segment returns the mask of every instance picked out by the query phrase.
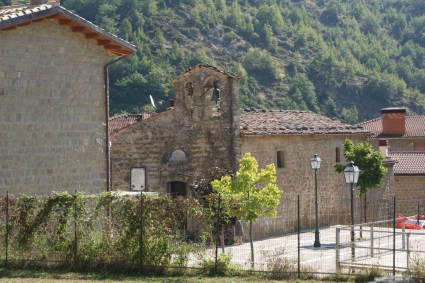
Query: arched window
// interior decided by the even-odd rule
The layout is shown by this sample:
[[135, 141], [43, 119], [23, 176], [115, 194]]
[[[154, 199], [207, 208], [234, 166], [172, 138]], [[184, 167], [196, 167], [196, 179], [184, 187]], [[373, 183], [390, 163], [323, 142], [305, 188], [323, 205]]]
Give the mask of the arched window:
[[181, 150], [175, 150], [169, 153], [167, 158], [168, 162], [179, 163], [186, 162], [187, 160], [187, 158], [185, 152]]
[[193, 90], [193, 86], [192, 82], [186, 82], [184, 86], [185, 92], [185, 93], [189, 98], [189, 108], [192, 108], [194, 105], [194, 99]]

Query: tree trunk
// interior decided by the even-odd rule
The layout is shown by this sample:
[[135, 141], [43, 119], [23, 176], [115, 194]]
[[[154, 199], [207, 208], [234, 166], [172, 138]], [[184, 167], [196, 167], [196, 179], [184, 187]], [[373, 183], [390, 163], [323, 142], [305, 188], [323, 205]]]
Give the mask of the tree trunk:
[[251, 255], [251, 267], [254, 268], [254, 249], [252, 237], [252, 221], [250, 221], [249, 224], [249, 237], [250, 241]]
[[365, 193], [364, 198], [364, 221], [366, 224], [368, 220], [366, 219], [368, 219], [367, 216], [367, 193]]

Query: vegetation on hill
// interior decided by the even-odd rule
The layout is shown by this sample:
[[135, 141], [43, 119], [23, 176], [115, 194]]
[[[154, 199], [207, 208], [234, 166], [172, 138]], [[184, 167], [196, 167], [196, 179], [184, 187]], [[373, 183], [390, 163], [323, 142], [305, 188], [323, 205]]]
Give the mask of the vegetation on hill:
[[137, 54], [115, 65], [111, 71], [111, 115], [125, 112], [136, 113], [150, 108], [149, 94], [157, 100], [167, 100], [172, 97], [171, 80], [197, 63], [210, 64], [241, 76], [241, 107], [296, 109], [306, 109], [353, 123], [378, 116], [382, 107], [402, 106], [407, 107], [410, 114], [425, 114], [425, 2], [421, 0], [358, 0], [354, 1], [338, 0], [131, 0], [61, 0], [63, 6], [137, 46]]

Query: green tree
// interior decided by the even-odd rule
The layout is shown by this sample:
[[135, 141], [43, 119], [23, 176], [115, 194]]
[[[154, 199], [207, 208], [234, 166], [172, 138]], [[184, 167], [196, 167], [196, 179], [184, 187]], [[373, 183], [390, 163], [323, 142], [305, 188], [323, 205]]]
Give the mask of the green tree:
[[120, 33], [123, 38], [123, 39], [128, 40], [132, 37], [133, 33], [133, 30], [131, 22], [126, 18], [121, 22], [120, 27]]
[[102, 28], [112, 33], [118, 33], [117, 23], [118, 17], [117, 11], [117, 7], [111, 4], [105, 3], [99, 6], [98, 12], [95, 19], [96, 23]]
[[355, 105], [354, 104], [351, 108], [347, 108], [343, 107], [340, 115], [342, 120], [352, 124], [356, 123], [358, 120], [358, 113], [357, 109]]
[[279, 72], [277, 64], [272, 57], [266, 50], [262, 50], [257, 48], [249, 49], [244, 59], [243, 63], [246, 70], [254, 76], [260, 79], [268, 81], [273, 80], [271, 81], [278, 79], [279, 75]]
[[276, 4], [272, 4], [274, 5], [262, 5], [258, 10], [257, 14], [256, 15], [256, 19], [262, 24], [260, 25], [268, 24], [273, 28], [275, 32], [278, 32], [283, 26], [284, 21], [279, 9]]
[[224, 0], [215, 0], [216, 9], [221, 12], [225, 14], [226, 12], [227, 14], [227, 8], [226, 1]]
[[406, 88], [406, 85], [404, 81], [400, 79], [396, 76], [392, 74], [379, 74], [371, 77], [365, 88], [365, 92], [370, 95], [380, 100], [385, 103], [389, 103], [393, 104], [398, 101], [402, 98]]
[[318, 101], [315, 93], [315, 89], [313, 84], [308, 78], [306, 74], [302, 73], [297, 73], [294, 77], [289, 79], [291, 87], [288, 94], [297, 102], [297, 105], [306, 106], [298, 108], [301, 109], [306, 110], [308, 109], [314, 112], [319, 112]]
[[[366, 194], [370, 189], [382, 187], [382, 182], [387, 170], [383, 165], [382, 162], [384, 158], [383, 154], [379, 151], [374, 150], [367, 140], [364, 141], [355, 145], [350, 139], [346, 139], [343, 146], [345, 159], [348, 161], [353, 161], [356, 166], [361, 170], [359, 176], [357, 186], [359, 190], [359, 196], [366, 196]], [[346, 166], [339, 164], [335, 164], [334, 167], [337, 172], [343, 172]], [[364, 213], [365, 219], [366, 217], [366, 213]], [[366, 212], [366, 206], [364, 211]]]
[[238, 30], [243, 30], [245, 22], [239, 5], [238, 2], [239, 1], [234, 1], [229, 9], [226, 21], [230, 27], [231, 26], [237, 29]]
[[213, 190], [221, 196], [227, 208], [230, 216], [237, 216], [242, 217], [249, 222], [249, 235], [251, 250], [251, 264], [254, 265], [254, 248], [252, 238], [252, 223], [257, 220], [259, 216], [274, 217], [278, 214], [276, 209], [279, 204], [282, 191], [277, 188], [276, 181], [276, 172], [274, 164], [267, 165], [265, 169], [258, 170], [258, 163], [254, 157], [252, 157], [250, 153], [246, 153], [243, 158], [239, 160], [239, 169], [233, 179], [229, 176], [224, 176], [219, 180], [214, 180], [212, 183]]
[[262, 29], [261, 34], [260, 32], [260, 37], [264, 43], [265, 47], [270, 50], [275, 52], [277, 48], [277, 42], [273, 35], [272, 27], [268, 24], [265, 24]]
[[375, 15], [373, 15], [371, 14], [364, 18], [362, 22], [362, 29], [364, 33], [368, 34], [377, 35], [380, 27], [379, 24], [379, 22]]
[[322, 12], [320, 19], [320, 21], [326, 25], [333, 26], [337, 25], [339, 21], [338, 13], [336, 8], [335, 7], [331, 7]]

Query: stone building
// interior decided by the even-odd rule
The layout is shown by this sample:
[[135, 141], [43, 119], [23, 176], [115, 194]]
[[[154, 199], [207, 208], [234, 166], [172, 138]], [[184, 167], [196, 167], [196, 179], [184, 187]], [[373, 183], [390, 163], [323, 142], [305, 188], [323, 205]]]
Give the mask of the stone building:
[[395, 192], [397, 212], [406, 215], [412, 215], [417, 213], [418, 207], [423, 215], [425, 212], [425, 115], [421, 115], [407, 116], [405, 108], [394, 107], [381, 109], [382, 116], [359, 124], [359, 126], [363, 127], [371, 132], [370, 143], [374, 145], [375, 149], [379, 149], [387, 156], [397, 162], [394, 166]]
[[39, 0], [26, 5], [19, 5], [0, 8], [0, 190], [0, 194], [37, 193], [46, 194], [52, 191], [76, 191], [101, 192], [109, 189], [108, 148], [108, 66], [121, 59], [135, 52], [135, 47], [61, 7], [58, 3]]
[[[213, 67], [204, 65], [199, 65], [173, 80], [174, 90], [174, 98], [172, 107], [161, 113], [134, 123], [130, 122], [124, 128], [111, 136], [112, 148], [111, 146], [112, 182], [114, 190], [140, 190], [166, 192], [176, 195], [186, 195], [190, 193], [189, 186], [203, 177], [216, 166], [231, 171], [235, 165], [237, 147], [236, 140], [239, 134], [239, 78], [232, 74], [221, 71]], [[214, 96], [219, 95], [219, 100], [213, 101]]]
[[[215, 166], [233, 172], [237, 169], [237, 162], [246, 152], [250, 152], [257, 160], [261, 169], [272, 162], [277, 167], [277, 183], [283, 194], [277, 217], [273, 219], [262, 219], [254, 224], [255, 237], [270, 236], [296, 230], [297, 196], [300, 195], [302, 227], [313, 228], [315, 222], [314, 205], [314, 172], [310, 166], [310, 160], [316, 152], [323, 161], [318, 173], [318, 197], [320, 226], [350, 223], [350, 191], [342, 175], [335, 172], [332, 165], [336, 163], [346, 164], [342, 147], [346, 137], [356, 142], [369, 138], [370, 132], [361, 127], [349, 125], [308, 111], [263, 110], [247, 109], [243, 110], [239, 109], [239, 77], [206, 65], [198, 65], [173, 81], [175, 97], [166, 111], [138, 120], [133, 116], [122, 116], [111, 119], [110, 124], [115, 126], [111, 132], [112, 182], [114, 190], [138, 190], [168, 192], [174, 195], [190, 196], [190, 185], [205, 177]], [[370, 205], [368, 213], [370, 219], [378, 219], [388, 212], [388, 202], [380, 200], [391, 199], [393, 192], [392, 163], [388, 162], [389, 172], [386, 177], [384, 188], [371, 196], [369, 202], [377, 202], [379, 205]], [[356, 199], [356, 219], [360, 218], [360, 202]], [[221, 97], [218, 104], [212, 100], [217, 93]]]
[[[279, 110], [269, 111], [261, 110], [257, 111], [243, 110], [240, 115], [240, 127], [241, 153], [250, 152], [258, 160], [260, 168], [273, 162], [276, 166], [278, 187], [283, 190], [283, 194], [277, 218], [271, 219], [263, 219], [254, 224], [257, 228], [256, 235], [270, 235], [277, 234], [283, 231], [294, 231], [297, 226], [297, 196], [300, 196], [301, 210], [301, 226], [314, 228], [315, 222], [315, 188], [314, 171], [310, 165], [310, 160], [314, 154], [318, 154], [322, 160], [320, 168], [317, 172], [319, 218], [320, 226], [350, 223], [350, 195], [349, 186], [345, 183], [343, 175], [335, 172], [333, 164], [347, 164], [343, 154], [343, 143], [347, 137], [355, 143], [368, 139], [369, 132], [357, 126], [352, 126], [330, 118], [307, 111], [289, 111]], [[372, 203], [377, 200], [391, 199], [392, 194], [393, 180], [391, 176], [391, 164], [387, 164], [389, 171], [384, 182], [384, 188], [372, 193], [368, 202]], [[382, 218], [387, 211], [388, 202], [384, 201], [375, 205], [368, 205], [369, 209], [367, 213], [369, 220]], [[358, 197], [354, 199], [356, 224], [360, 221], [361, 211], [361, 203]]]

